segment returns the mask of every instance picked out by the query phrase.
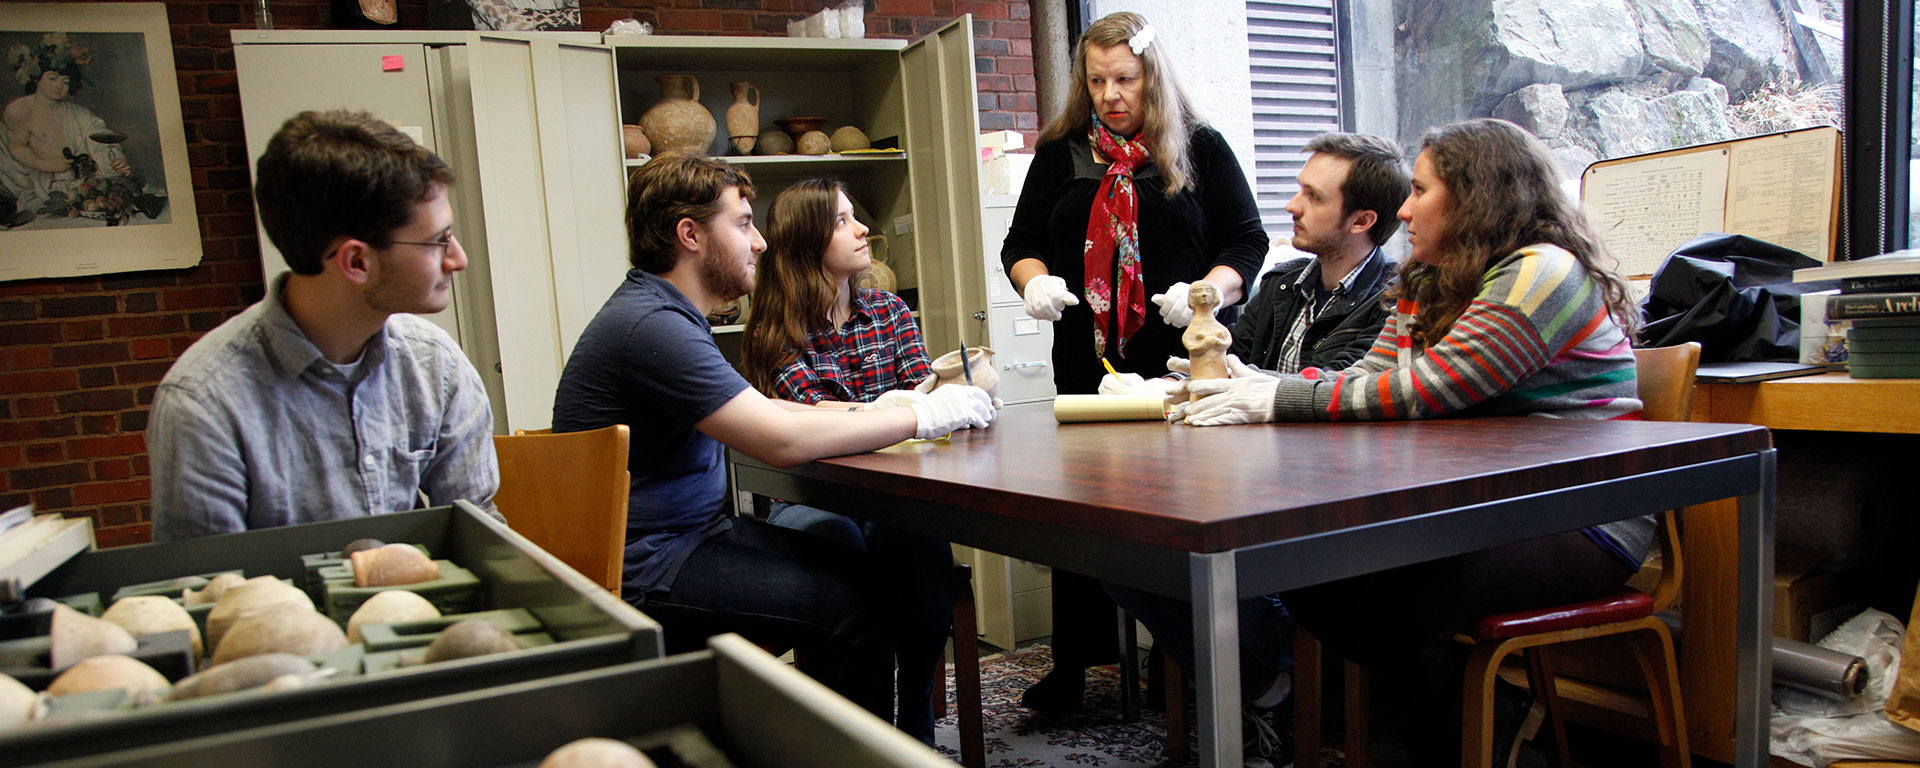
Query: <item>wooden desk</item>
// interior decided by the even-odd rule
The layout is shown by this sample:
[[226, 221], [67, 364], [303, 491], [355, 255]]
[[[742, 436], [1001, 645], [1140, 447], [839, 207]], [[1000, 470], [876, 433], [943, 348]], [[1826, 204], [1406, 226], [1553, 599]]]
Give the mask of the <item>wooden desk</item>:
[[1850, 379], [1844, 372], [1748, 384], [1698, 383], [1694, 403], [1693, 421], [1732, 424], [1755, 424], [1775, 429], [1920, 434], [1920, 379]]
[[1202, 429], [1152, 422], [1056, 425], [1045, 405], [1008, 408], [991, 429], [956, 433], [949, 442], [916, 443], [779, 470], [734, 453], [739, 489], [817, 506], [1193, 601], [1202, 765], [1241, 765], [1236, 602], [1239, 596], [1271, 593], [1714, 499], [1738, 497], [1738, 579], [1739, 766], [1759, 766], [1764, 758], [1770, 657], [1759, 652], [1771, 623], [1773, 449], [1765, 429], [1689, 423], [1589, 422], [1520, 418], [1353, 424], [1294, 424]]

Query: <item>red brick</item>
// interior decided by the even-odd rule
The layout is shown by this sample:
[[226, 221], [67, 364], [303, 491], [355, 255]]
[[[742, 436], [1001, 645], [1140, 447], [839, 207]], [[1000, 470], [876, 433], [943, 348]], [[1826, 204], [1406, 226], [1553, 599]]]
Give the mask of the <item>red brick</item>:
[[77, 321], [63, 324], [63, 340], [70, 342], [94, 341], [106, 338], [105, 322], [98, 320]]
[[113, 434], [117, 432], [118, 419], [117, 414], [89, 414], [80, 416], [81, 433], [91, 435]]
[[117, 383], [130, 385], [155, 383], [161, 380], [173, 363], [172, 359], [154, 362], [132, 363], [115, 367], [115, 377]]
[[961, 13], [971, 13], [978, 19], [1004, 19], [1008, 17], [1008, 3], [997, 0], [963, 0], [958, 5], [957, 10]]
[[87, 463], [69, 463], [63, 464], [16, 469], [8, 472], [9, 480], [14, 488], [25, 489], [64, 486], [87, 481], [91, 474]]
[[166, 338], [138, 338], [129, 343], [132, 359], [143, 360], [169, 357], [173, 354], [170, 341]]
[[237, 305], [239, 296], [237, 288], [233, 286], [209, 286], [192, 288], [178, 288], [165, 291], [162, 297], [162, 307], [170, 311], [175, 310], [232, 307]]
[[41, 464], [62, 461], [66, 459], [63, 443], [37, 443], [26, 446], [24, 455], [28, 463]]
[[66, 443], [67, 457], [77, 459], [116, 456], [131, 456], [145, 451], [144, 437], [141, 433], [108, 437], [72, 439]]
[[78, 317], [94, 315], [110, 315], [119, 312], [118, 302], [114, 296], [78, 296], [76, 297], [60, 297], [43, 299], [40, 303], [40, 316], [48, 318], [63, 317]]
[[876, 15], [928, 16], [934, 14], [932, 0], [874, 0], [872, 13]]
[[110, 527], [128, 525], [138, 522], [140, 506], [135, 504], [123, 504], [102, 507], [97, 513], [98, 527]]
[[12, 401], [13, 414], [15, 417], [32, 418], [51, 416], [57, 413], [56, 403], [52, 397], [23, 397]]
[[110, 318], [108, 322], [108, 331], [112, 337], [123, 338], [161, 335], [186, 331], [185, 317], [177, 314], [161, 314], [159, 315], [135, 315]]
[[1009, 39], [1009, 50], [1012, 55], [1027, 57], [1031, 57], [1033, 52], [1031, 39], [1027, 37], [1019, 37]]
[[133, 476], [146, 476], [150, 474], [150, 459], [149, 455], [145, 453], [132, 457], [131, 461], [132, 467]]
[[107, 548], [152, 543], [151, 522], [142, 522], [131, 525], [97, 528], [94, 534], [96, 547]]
[[132, 462], [127, 459], [111, 459], [93, 463], [94, 479], [102, 481], [123, 480], [131, 478]]
[[32, 392], [61, 392], [71, 390], [78, 386], [77, 373], [71, 370], [51, 370], [44, 371], [10, 374], [0, 374], [0, 394], [12, 394]]
[[[62, 326], [58, 323], [34, 323], [30, 324], [14, 324], [6, 326], [5, 333], [0, 335], [0, 346], [11, 345], [41, 345], [57, 343], [63, 341]], [[26, 304], [31, 310], [32, 304]], [[0, 307], [9, 306], [1, 303]]]
[[72, 494], [69, 488], [59, 487], [36, 490], [32, 494], [37, 509], [48, 511], [61, 510], [72, 506]]
[[1033, 63], [1031, 58], [1008, 56], [997, 57], [997, 71], [1006, 74], [1030, 74], [1034, 73]]
[[97, 344], [74, 345], [54, 347], [51, 356], [53, 364], [60, 367], [69, 367], [107, 363], [123, 362], [129, 359], [127, 344], [119, 341]]
[[125, 389], [93, 390], [55, 396], [60, 412], [67, 413], [106, 411], [117, 411], [133, 406], [135, 397], [131, 391]]
[[1031, 4], [1028, 2], [1008, 2], [1008, 17], [1012, 19], [1027, 20], [1031, 19]]
[[11, 354], [11, 362], [12, 370], [19, 371], [42, 369], [52, 367], [52, 360], [51, 349], [44, 347], [27, 347], [13, 350]]
[[150, 498], [150, 481], [146, 479], [139, 479], [118, 482], [78, 485], [73, 488], [74, 504], [101, 504], [144, 500]]
[[196, 333], [191, 335], [174, 336], [169, 339], [169, 345], [172, 352], [173, 356], [177, 357], [185, 352], [199, 337]]
[[713, 10], [673, 9], [658, 9], [659, 22], [655, 29], [655, 34], [685, 34], [706, 32], [721, 29], [721, 12]]
[[245, 213], [225, 213], [212, 215], [202, 215], [203, 232], [209, 236], [235, 236], [249, 234], [256, 231], [255, 217]]
[[24, 461], [24, 450], [21, 446], [13, 445], [0, 446], [0, 468], [11, 468], [21, 465]]

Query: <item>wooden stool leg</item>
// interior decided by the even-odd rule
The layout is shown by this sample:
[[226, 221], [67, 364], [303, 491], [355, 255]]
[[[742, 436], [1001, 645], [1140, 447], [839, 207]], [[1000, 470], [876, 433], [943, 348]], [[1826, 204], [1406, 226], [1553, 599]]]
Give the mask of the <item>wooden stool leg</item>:
[[1569, 757], [1560, 701], [1557, 695], [1556, 679], [1551, 664], [1547, 645], [1528, 649], [1524, 653], [1528, 667], [1529, 686], [1536, 701], [1544, 708], [1545, 718], [1543, 731], [1551, 744], [1546, 747], [1550, 763], [1555, 768], [1571, 768], [1572, 763]]
[[1648, 685], [1651, 708], [1660, 743], [1663, 768], [1690, 768], [1690, 758], [1687, 731], [1672, 641], [1665, 624], [1654, 618], [1646, 629], [1631, 633], [1631, 645], [1636, 660]]
[[[1294, 640], [1294, 670], [1293, 674], [1294, 722], [1295, 768], [1318, 768], [1321, 748], [1321, 703], [1323, 659], [1322, 645], [1307, 630], [1296, 626]], [[1348, 762], [1356, 768], [1365, 768], [1361, 763]]]
[[1355, 768], [1366, 768], [1368, 763], [1369, 711], [1370, 685], [1365, 669], [1352, 660], [1343, 660], [1344, 719], [1346, 760], [1345, 765]]
[[1169, 765], [1181, 765], [1190, 761], [1191, 757], [1189, 706], [1192, 698], [1188, 693], [1188, 686], [1183, 671], [1169, 654], [1162, 653], [1166, 731], [1166, 751]]
[[1461, 768], [1491, 768], [1493, 727], [1493, 692], [1500, 661], [1508, 654], [1506, 643], [1486, 642], [1476, 646], [1468, 662], [1462, 694], [1462, 727]]
[[969, 768], [984, 768], [984, 732], [978, 638], [975, 613], [975, 599], [970, 580], [970, 569], [956, 567], [955, 582], [954, 646], [956, 675], [955, 692], [962, 766]]
[[1119, 617], [1120, 677], [1123, 721], [1130, 723], [1139, 721], [1141, 696], [1138, 692], [1140, 671], [1137, 628], [1135, 620], [1123, 610], [1116, 609]]

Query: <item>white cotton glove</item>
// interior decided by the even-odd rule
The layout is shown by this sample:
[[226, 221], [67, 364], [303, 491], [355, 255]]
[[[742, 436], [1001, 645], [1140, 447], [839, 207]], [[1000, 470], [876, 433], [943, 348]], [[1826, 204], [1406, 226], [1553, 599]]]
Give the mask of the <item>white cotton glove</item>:
[[984, 427], [990, 424], [997, 414], [992, 403], [992, 398], [981, 388], [967, 385], [949, 384], [926, 394], [911, 390], [890, 390], [868, 405], [868, 409], [905, 406], [911, 408], [917, 420], [916, 439], [936, 439], [959, 429]]
[[[1193, 426], [1213, 426], [1270, 422], [1279, 379], [1261, 374], [1252, 377], [1187, 381], [1187, 390], [1192, 400], [1179, 407], [1180, 419]], [[1176, 418], [1170, 413], [1169, 419]]]
[[1147, 379], [1138, 374], [1129, 372], [1116, 375], [1108, 374], [1101, 378], [1097, 392], [1102, 395], [1156, 395], [1164, 398], [1171, 389], [1181, 386], [1182, 382], [1161, 378]]
[[[1277, 377], [1277, 374], [1250, 366], [1244, 363], [1236, 355], [1228, 354], [1225, 359], [1229, 372], [1229, 378], [1260, 376]], [[1185, 375], [1191, 376], [1191, 364], [1188, 358], [1170, 357], [1165, 365], [1171, 371]]]
[[1080, 300], [1071, 293], [1063, 279], [1052, 275], [1041, 275], [1028, 280], [1023, 295], [1027, 315], [1048, 322], [1061, 320], [1063, 307], [1080, 304]]
[[1150, 300], [1159, 306], [1159, 313], [1164, 322], [1173, 327], [1187, 327], [1192, 319], [1193, 313], [1189, 303], [1189, 292], [1190, 284], [1186, 282], [1177, 282], [1170, 286], [1165, 293], [1151, 295]]

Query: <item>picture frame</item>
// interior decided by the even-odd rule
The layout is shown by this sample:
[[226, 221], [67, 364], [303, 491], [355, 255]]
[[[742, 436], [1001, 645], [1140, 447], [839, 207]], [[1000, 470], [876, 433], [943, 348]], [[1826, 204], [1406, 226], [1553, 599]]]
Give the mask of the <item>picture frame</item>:
[[162, 3], [0, 3], [0, 281], [193, 267], [203, 256], [166, 9]]

